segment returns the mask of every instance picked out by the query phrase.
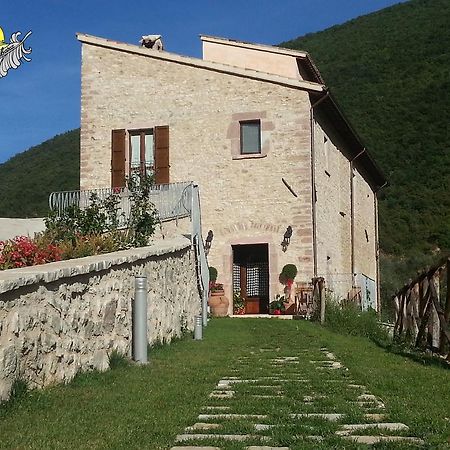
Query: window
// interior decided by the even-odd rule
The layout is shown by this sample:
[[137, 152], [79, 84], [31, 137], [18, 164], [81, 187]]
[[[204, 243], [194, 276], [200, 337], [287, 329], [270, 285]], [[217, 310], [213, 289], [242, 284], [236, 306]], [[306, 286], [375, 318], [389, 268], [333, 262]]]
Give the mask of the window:
[[244, 121], [240, 122], [240, 154], [261, 154], [261, 125], [260, 120], [254, 120], [252, 121]]
[[111, 179], [112, 187], [124, 187], [126, 183], [126, 177], [134, 173], [154, 174], [156, 184], [165, 184], [169, 183], [169, 128], [167, 125], [146, 129], [130, 129], [132, 130], [120, 129], [112, 130], [111, 145], [112, 149], [111, 162]]
[[143, 130], [133, 130], [129, 132], [130, 140], [130, 174], [136, 173], [147, 174], [152, 174], [154, 171], [154, 146], [153, 129], [145, 129]]

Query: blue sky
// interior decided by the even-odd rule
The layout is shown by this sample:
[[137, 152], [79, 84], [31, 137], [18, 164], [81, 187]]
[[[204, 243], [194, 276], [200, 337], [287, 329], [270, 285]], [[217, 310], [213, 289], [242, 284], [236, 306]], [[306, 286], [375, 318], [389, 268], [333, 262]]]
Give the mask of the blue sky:
[[13, 31], [21, 31], [23, 35], [31, 29], [32, 34], [27, 41], [32, 48], [31, 62], [22, 64], [17, 70], [10, 70], [7, 76], [0, 79], [0, 164], [15, 154], [67, 130], [80, 127], [80, 45], [75, 36], [76, 31], [131, 43], [137, 43], [142, 34], [162, 34], [166, 50], [190, 56], [201, 57], [200, 33], [266, 44], [276, 44], [311, 32], [315, 32], [400, 2], [399, 0], [221, 0], [162, 0], [158, 1], [74, 0], [26, 0], [19, 4], [10, 1], [2, 4], [0, 15], [0, 25], [8, 42]]

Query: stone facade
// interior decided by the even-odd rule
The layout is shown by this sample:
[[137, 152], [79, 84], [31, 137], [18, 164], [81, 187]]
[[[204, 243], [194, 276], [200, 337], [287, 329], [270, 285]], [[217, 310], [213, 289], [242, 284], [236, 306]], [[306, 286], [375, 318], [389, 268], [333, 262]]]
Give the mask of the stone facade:
[[[344, 153], [340, 142], [330, 146], [328, 163], [324, 160], [323, 149], [318, 148], [315, 168], [311, 168], [312, 150], [312, 140], [311, 123], [312, 94], [323, 95], [325, 91], [319, 75], [313, 81], [311, 64], [300, 73], [299, 60], [310, 62], [306, 53], [283, 50], [278, 51], [261, 46], [255, 58], [246, 57], [256, 50], [254, 45], [226, 43], [226, 50], [220, 48], [220, 40], [204, 41], [205, 61], [87, 36], [79, 35], [82, 43], [81, 152], [81, 189], [111, 186], [111, 130], [116, 129], [133, 130], [168, 125], [170, 132], [170, 182], [192, 180], [200, 186], [203, 232], [213, 229], [214, 237], [208, 257], [210, 265], [216, 267], [228, 298], [232, 297], [233, 249], [237, 246], [256, 244], [268, 245], [270, 300], [283, 289], [278, 280], [282, 266], [291, 262], [300, 269], [296, 281], [310, 281], [314, 275], [325, 275], [328, 282], [331, 275], [346, 273], [344, 296], [352, 284], [351, 248], [359, 253], [355, 266], [373, 276], [376, 257], [374, 239], [368, 255], [368, 248], [358, 231], [358, 241], [352, 242], [350, 223], [350, 156]], [[365, 194], [357, 194], [359, 216], [354, 219], [355, 226], [362, 227], [374, 236], [370, 223], [375, 224], [373, 190], [365, 178], [354, 182], [355, 189], [361, 189]], [[239, 139], [240, 121], [259, 119], [261, 126], [261, 153], [249, 156], [240, 154]], [[320, 194], [317, 207], [316, 234], [317, 257], [315, 261], [313, 236], [314, 232], [312, 171], [316, 174], [316, 192]], [[292, 227], [293, 234], [288, 246], [283, 249], [281, 243], [288, 225]], [[226, 55], [225, 62], [233, 61], [233, 65], [220, 64], [220, 54]], [[270, 60], [264, 65], [264, 52], [270, 52]], [[324, 173], [324, 164], [332, 171], [331, 177]], [[372, 193], [366, 201], [367, 188]]]
[[194, 316], [200, 312], [201, 302], [197, 286], [195, 259], [188, 240], [183, 237], [159, 241], [148, 247], [26, 268], [9, 270], [0, 272], [0, 400], [7, 399], [13, 382], [18, 379], [26, 381], [30, 387], [41, 387], [71, 380], [77, 372], [95, 369], [104, 371], [109, 367], [109, 357], [112, 351], [131, 357], [132, 319], [132, 300], [134, 296], [134, 279], [136, 275], [146, 275], [148, 280], [148, 343], [168, 342], [186, 330], [193, 330]]

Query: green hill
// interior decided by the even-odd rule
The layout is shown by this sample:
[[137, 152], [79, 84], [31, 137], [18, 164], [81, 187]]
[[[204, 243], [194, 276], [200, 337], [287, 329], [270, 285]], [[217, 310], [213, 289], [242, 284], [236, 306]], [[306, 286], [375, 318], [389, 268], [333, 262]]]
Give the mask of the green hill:
[[390, 186], [382, 192], [380, 200], [380, 244], [385, 252], [398, 255], [408, 255], [450, 248], [450, 153], [449, 144], [450, 94], [450, 2], [446, 0], [412, 0], [313, 34], [280, 44], [289, 48], [309, 51], [346, 115], [389, 179]]
[[0, 217], [42, 217], [46, 215], [48, 208], [48, 196], [52, 191], [73, 190], [79, 189], [79, 128], [57, 136], [22, 153], [16, 155], [0, 166]]

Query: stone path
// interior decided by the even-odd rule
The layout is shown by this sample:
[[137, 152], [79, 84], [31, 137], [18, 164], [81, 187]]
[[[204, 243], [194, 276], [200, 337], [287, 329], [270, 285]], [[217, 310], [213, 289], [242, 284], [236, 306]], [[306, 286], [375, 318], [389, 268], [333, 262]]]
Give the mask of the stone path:
[[352, 380], [349, 371], [327, 348], [299, 350], [297, 355], [284, 354], [281, 348], [251, 349], [248, 356], [239, 357], [224, 374], [208, 397], [208, 401], [198, 416], [198, 420], [185, 428], [184, 432], [176, 437], [176, 445], [170, 450], [216, 450], [226, 448], [253, 450], [289, 450], [322, 447], [344, 448], [388, 442], [394, 446], [397, 442], [400, 448], [425, 444], [422, 439], [408, 435], [409, 428], [406, 424], [391, 422], [383, 400], [370, 393], [366, 387]]

